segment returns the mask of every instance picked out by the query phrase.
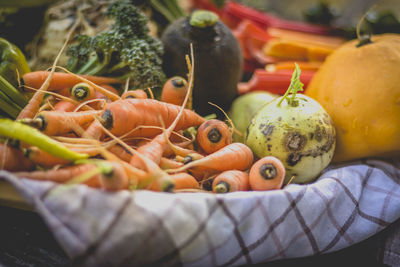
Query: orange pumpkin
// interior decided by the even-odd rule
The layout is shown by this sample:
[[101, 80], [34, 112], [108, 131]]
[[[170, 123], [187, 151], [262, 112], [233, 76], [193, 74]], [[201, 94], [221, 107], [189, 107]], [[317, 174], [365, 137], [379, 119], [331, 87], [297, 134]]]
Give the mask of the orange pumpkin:
[[329, 56], [317, 72], [306, 90], [306, 94], [319, 102], [331, 116], [336, 127], [337, 139], [336, 149], [333, 161], [344, 161], [375, 156], [387, 156], [400, 155], [400, 34], [383, 34], [371, 37], [372, 43], [360, 45], [358, 40], [349, 41], [337, 49]]

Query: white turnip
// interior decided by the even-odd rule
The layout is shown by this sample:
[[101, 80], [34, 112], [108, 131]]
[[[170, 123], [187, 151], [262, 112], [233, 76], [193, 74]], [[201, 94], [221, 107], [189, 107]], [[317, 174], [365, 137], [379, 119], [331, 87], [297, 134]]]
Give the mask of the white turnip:
[[284, 183], [287, 183], [293, 176], [293, 182], [302, 184], [314, 181], [321, 172], [330, 162], [333, 156], [336, 142], [336, 132], [332, 121], [330, 117], [320, 104], [311, 98], [302, 94], [296, 93], [303, 90], [303, 84], [299, 81], [300, 73], [300, 69], [296, 63], [296, 68], [292, 77], [291, 83], [285, 95], [274, 100], [262, 107], [253, 118], [247, 129], [245, 137], [245, 144], [249, 146], [257, 157], [261, 158], [265, 156], [274, 156], [280, 159], [284, 163], [286, 170], [286, 174]]

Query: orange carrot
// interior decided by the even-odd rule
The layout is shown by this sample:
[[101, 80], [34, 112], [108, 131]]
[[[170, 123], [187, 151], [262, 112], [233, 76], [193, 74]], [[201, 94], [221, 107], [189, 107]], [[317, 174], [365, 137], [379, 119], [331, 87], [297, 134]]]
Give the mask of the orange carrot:
[[179, 155], [179, 151], [178, 153], [176, 152], [180, 150], [178, 149], [182, 149], [186, 152], [182, 152], [186, 157], [186, 155], [191, 153], [195, 153], [196, 151], [192, 149], [194, 140], [187, 140], [179, 143], [176, 143], [168, 142], [170, 145], [165, 148], [163, 155], [165, 157], [170, 157], [175, 155]]
[[186, 95], [188, 87], [187, 81], [183, 78], [179, 76], [175, 76], [170, 78], [165, 82], [165, 83], [162, 89], [161, 100], [161, 101], [177, 105], [182, 105]]
[[175, 169], [167, 170], [167, 172], [172, 173], [180, 172], [189, 169], [202, 170], [206, 171], [210, 174], [224, 171], [229, 170], [246, 170], [250, 167], [253, 162], [253, 153], [249, 147], [244, 144], [240, 143], [232, 143], [215, 152], [204, 157], [200, 159], [187, 163], [183, 167]]
[[211, 119], [202, 123], [199, 127], [197, 131], [196, 138], [197, 143], [202, 150], [207, 154], [213, 153], [218, 150], [227, 145], [232, 143], [232, 132], [230, 128], [229, 128], [227, 124], [220, 120], [215, 119]]
[[27, 171], [33, 169], [34, 165], [32, 161], [31, 161], [25, 157], [22, 151], [9, 145], [4, 143], [0, 143], [0, 169], [14, 172], [15, 171]]
[[[161, 118], [166, 125], [166, 127], [170, 126], [177, 116], [179, 112], [180, 107], [176, 105], [171, 104], [152, 99], [121, 99], [107, 104], [101, 116], [101, 123], [115, 135], [120, 136], [129, 132], [139, 126], [161, 126], [159, 114]], [[176, 125], [175, 130], [187, 129], [189, 127], [199, 125], [206, 120], [196, 113], [188, 109], [184, 109], [182, 116]], [[144, 129], [154, 135], [161, 132], [160, 130], [150, 129]], [[132, 136], [143, 135], [144, 130], [135, 132]]]
[[248, 191], [249, 189], [249, 176], [248, 172], [245, 172], [237, 170], [229, 170], [223, 172], [215, 177], [212, 184], [212, 191], [216, 193], [223, 193], [239, 191]]
[[21, 121], [25, 123], [33, 126], [37, 128], [44, 133], [51, 136], [54, 135], [60, 135], [74, 131], [79, 132], [81, 127], [85, 124], [93, 121], [95, 115], [101, 114], [101, 111], [93, 110], [87, 111], [72, 112], [50, 111], [43, 111], [38, 114], [34, 119], [25, 119]]
[[[167, 147], [169, 140], [173, 131], [176, 127], [183, 116], [185, 111], [185, 106], [189, 99], [191, 95], [191, 89], [193, 82], [193, 73], [194, 67], [189, 64], [190, 76], [189, 74], [190, 80], [188, 86], [188, 90], [186, 90], [185, 96], [177, 114], [174, 119], [172, 123], [160, 134], [153, 139], [148, 143], [138, 148], [137, 152], [143, 156], [151, 160], [157, 164], [159, 164], [161, 159], [164, 152]], [[142, 161], [138, 157], [134, 155], [129, 163], [138, 168], [143, 168]], [[163, 129], [165, 128], [164, 122], [162, 117], [159, 114], [158, 117]]]
[[185, 189], [199, 189], [200, 187], [199, 182], [191, 175], [185, 172], [181, 172], [183, 173], [178, 173], [170, 175], [170, 177], [175, 184], [175, 186], [174, 190]]
[[70, 89], [72, 88], [62, 88], [64, 89], [54, 90], [54, 92], [58, 94], [66, 97], [70, 97], [71, 96], [70, 93]]
[[[84, 82], [94, 87], [96, 91], [98, 91], [102, 93], [103, 95], [107, 96], [110, 100], [114, 101], [120, 99], [118, 93], [115, 93], [111, 92], [109, 86], [108, 89], [107, 89], [97, 84], [108, 84], [106, 83], [97, 83], [85, 78], [86, 76], [82, 75], [78, 75], [71, 72], [65, 68], [59, 66], [57, 67], [73, 77], [79, 80], [80, 82]], [[122, 81], [119, 82], [122, 83]]]
[[92, 122], [82, 135], [83, 138], [87, 138], [95, 140], [100, 140], [104, 136], [104, 132], [103, 132], [101, 123], [97, 120], [96, 120]]
[[109, 151], [115, 155], [122, 160], [126, 162], [130, 162], [132, 155], [131, 153], [120, 145], [119, 144], [115, 144], [117, 145], [112, 146], [107, 149]]
[[75, 84], [71, 89], [71, 93], [70, 91], [71, 97], [73, 100], [80, 102], [84, 102], [95, 98], [96, 97], [95, 90], [92, 86], [86, 83], [83, 82]]
[[66, 112], [72, 112], [77, 106], [77, 105], [69, 101], [64, 100], [60, 100], [54, 105], [54, 109], [55, 111]]
[[109, 163], [113, 164], [112, 165], [112, 169], [111, 172], [107, 173], [102, 173], [100, 176], [100, 183], [102, 187], [103, 188], [107, 190], [112, 190], [110, 191], [125, 189], [128, 187], [128, 180], [129, 180], [124, 168], [121, 164], [115, 161]]
[[131, 90], [127, 91], [121, 95], [121, 99], [134, 98], [142, 99], [146, 99], [148, 98], [147, 94], [144, 90], [140, 89], [135, 89], [137, 90]]
[[[71, 88], [76, 84], [83, 81], [74, 75], [68, 73], [58, 72], [54, 72], [53, 76], [50, 83], [48, 90], [52, 91], [67, 88]], [[35, 71], [24, 74], [22, 78], [22, 85], [27, 87], [36, 88], [40, 88], [49, 75], [50, 71]], [[97, 76], [83, 75], [79, 75], [79, 76], [97, 84], [118, 84], [122, 83], [122, 81], [114, 78]]]
[[[52, 181], [58, 183], [64, 183], [74, 178], [74, 177], [92, 170], [97, 167], [93, 164], [82, 164], [76, 165], [57, 169], [41, 170], [34, 171], [28, 172], [18, 172], [14, 174], [19, 177], [37, 180]], [[93, 187], [100, 187], [100, 174], [95, 174], [85, 181], [83, 183]]]
[[169, 169], [178, 168], [183, 166], [183, 163], [170, 158], [162, 157], [159, 164], [160, 168], [164, 170]]
[[[80, 23], [80, 20], [78, 20], [72, 26], [69, 31], [67, 35], [66, 39], [56, 57], [51, 68], [51, 70], [43, 81], [40, 86], [35, 88], [40, 88], [34, 94], [31, 98], [28, 103], [21, 111], [18, 115], [17, 119], [33, 118], [37, 113], [42, 102], [44, 98], [45, 93], [48, 89], [55, 72], [56, 66], [64, 50], [69, 42], [70, 38], [75, 31], [77, 27]], [[62, 87], [62, 89], [66, 87]]]
[[101, 87], [114, 94], [119, 95], [119, 93], [117, 89], [113, 86], [109, 84], [100, 84], [100, 88]]
[[24, 150], [25, 157], [26, 157], [35, 164], [47, 168], [51, 168], [57, 165], [66, 165], [71, 163], [71, 161], [64, 159], [58, 157], [48, 153], [36, 147], [29, 147]]
[[146, 157], [141, 155], [141, 154], [114, 135], [110, 131], [100, 124], [101, 129], [114, 140], [115, 140], [122, 146], [134, 155], [136, 155], [143, 163], [145, 167], [145, 173], [141, 170], [136, 168], [129, 164], [124, 164], [121, 160], [121, 162], [126, 170], [130, 170], [134, 172], [139, 172], [139, 175], [135, 176], [136, 180], [137, 186], [139, 188], [147, 189], [155, 191], [166, 191], [171, 192], [174, 188], [174, 183], [168, 174], [160, 168], [157, 164], [150, 160]]
[[285, 168], [282, 162], [278, 158], [271, 156], [267, 156], [260, 159], [254, 163], [250, 170], [249, 177], [249, 181], [251, 189], [259, 191], [279, 189], [281, 188], [285, 177]]

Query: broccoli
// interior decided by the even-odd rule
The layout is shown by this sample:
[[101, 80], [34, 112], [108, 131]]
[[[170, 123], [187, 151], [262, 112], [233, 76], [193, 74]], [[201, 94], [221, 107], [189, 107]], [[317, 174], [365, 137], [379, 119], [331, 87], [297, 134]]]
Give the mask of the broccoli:
[[114, 23], [110, 30], [96, 34], [92, 37], [85, 35], [79, 35], [74, 38], [76, 42], [68, 47], [67, 52], [68, 59], [67, 67], [70, 71], [80, 74], [109, 76], [124, 79], [131, 77], [131, 86], [138, 88], [161, 86], [165, 80], [165, 75], [162, 70], [162, 62], [163, 46], [160, 40], [150, 35], [148, 25], [148, 19], [139, 8], [131, 4], [131, 2], [126, 0], [117, 0], [110, 4], [107, 10], [106, 15], [112, 18]]

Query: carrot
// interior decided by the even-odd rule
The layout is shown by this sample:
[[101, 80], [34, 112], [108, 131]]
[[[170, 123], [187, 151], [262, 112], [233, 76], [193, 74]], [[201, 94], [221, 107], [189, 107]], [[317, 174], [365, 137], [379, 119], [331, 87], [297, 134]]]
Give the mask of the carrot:
[[94, 99], [96, 97], [95, 90], [92, 86], [84, 82], [83, 82], [75, 84], [71, 89], [71, 93], [70, 91], [71, 97], [73, 100], [80, 102], [84, 102], [88, 100]]
[[64, 88], [62, 89], [51, 91], [54, 92], [58, 94], [66, 97], [70, 97], [71, 96], [70, 91], [71, 88]]
[[113, 86], [109, 84], [100, 84], [99, 86], [108, 91], [114, 94], [119, 95], [119, 93], [117, 89]]
[[161, 100], [161, 101], [177, 105], [182, 105], [183, 101], [184, 101], [188, 88], [188, 86], [187, 81], [183, 78], [179, 76], [175, 76], [170, 78], [165, 82], [165, 83], [162, 89]]
[[[74, 77], [80, 81], [83, 82], [85, 82], [90, 85], [94, 87], [95, 89], [96, 90], [100, 92], [104, 95], [108, 97], [110, 100], [114, 101], [120, 99], [118, 93], [114, 93], [110, 91], [110, 87], [107, 89], [97, 84], [108, 84], [100, 82], [98, 83], [91, 81], [91, 80], [84, 77], [88, 77], [87, 76], [75, 74], [71, 72], [65, 68], [58, 66], [57, 67], [73, 77]], [[122, 81], [119, 82], [122, 83]], [[96, 77], [98, 76], [93, 76]], [[111, 79], [113, 78], [108, 78]], [[120, 80], [115, 80], [118, 81]]]
[[[161, 126], [159, 115], [167, 127], [172, 123], [179, 113], [180, 107], [176, 105], [171, 104], [152, 99], [125, 99], [121, 100], [115, 101], [106, 105], [105, 110], [102, 115], [102, 124], [114, 134], [119, 135], [126, 133], [140, 125]], [[184, 109], [182, 117], [178, 122], [174, 130], [179, 130], [198, 125], [205, 121], [205, 119], [196, 113], [188, 109]]]
[[187, 189], [199, 189], [200, 187], [199, 182], [191, 175], [185, 172], [180, 172], [182, 173], [178, 173], [170, 175], [171, 179], [174, 181], [175, 185], [175, 186], [174, 190]]
[[83, 132], [81, 136], [84, 138], [87, 138], [95, 140], [100, 140], [104, 136], [104, 132], [102, 130], [102, 125], [98, 120], [94, 120], [85, 131], [86, 132]]
[[[190, 80], [188, 86], [187, 84], [188, 89], [186, 93], [178, 113], [175, 118], [173, 122], [169, 125], [167, 129], [163, 130], [163, 132], [157, 136], [148, 143], [138, 148], [137, 152], [148, 158], [157, 164], [159, 164], [163, 154], [168, 144], [170, 136], [180, 120], [183, 115], [185, 110], [185, 106], [188, 101], [191, 94], [191, 89], [193, 82], [193, 75], [194, 67], [189, 64], [189, 61], [188, 64], [190, 75], [189, 74]], [[140, 163], [143, 162], [137, 158], [138, 157], [133, 156], [130, 162], [133, 166], [137, 167], [141, 167]], [[161, 117], [160, 122], [164, 129], [164, 122]]]
[[81, 19], [77, 19], [74, 25], [70, 29], [67, 35], [66, 39], [61, 48], [54, 61], [50, 71], [47, 76], [41, 84], [41, 85], [31, 98], [28, 103], [18, 115], [16, 119], [30, 118], [34, 117], [38, 111], [42, 101], [43, 101], [45, 93], [48, 89], [56, 69], [56, 65], [68, 43], [72, 35], [75, 31], [80, 22]]
[[258, 191], [279, 189], [281, 188], [285, 177], [285, 168], [282, 162], [278, 158], [271, 156], [267, 156], [260, 159], [254, 163], [250, 170], [249, 177], [249, 183], [252, 190], [256, 190]]
[[190, 162], [186, 164], [180, 168], [167, 170], [167, 172], [172, 173], [180, 172], [188, 169], [192, 169], [205, 171], [209, 173], [215, 173], [224, 171], [229, 170], [246, 170], [250, 167], [253, 162], [253, 153], [249, 147], [244, 144], [240, 143], [233, 143], [224, 147], [219, 150], [200, 159]]
[[218, 150], [227, 145], [232, 143], [232, 132], [226, 123], [220, 120], [215, 119], [211, 119], [202, 123], [197, 130], [196, 139], [198, 146], [207, 154], [213, 153]]
[[34, 163], [34, 164], [42, 166], [42, 167], [51, 168], [57, 165], [66, 165], [71, 163], [72, 161], [55, 156], [36, 147], [29, 147], [24, 150], [25, 157]]
[[164, 170], [169, 169], [178, 168], [183, 166], [183, 163], [170, 158], [162, 157], [159, 164], [160, 168]]
[[192, 153], [196, 153], [196, 151], [192, 149], [192, 147], [194, 140], [186, 140], [179, 143], [173, 143], [168, 140], [168, 144], [171, 144], [165, 148], [163, 155], [165, 157], [169, 157], [175, 155], [181, 155], [178, 153], [181, 153], [185, 155]]
[[26, 178], [34, 180], [47, 181], [51, 181], [57, 183], [66, 183], [72, 181], [76, 176], [87, 174], [85, 180], [81, 182], [87, 186], [99, 188], [101, 186], [100, 181], [100, 172], [96, 170], [97, 166], [93, 164], [78, 164], [80, 165], [75, 165], [59, 168], [50, 169], [46, 170], [40, 170], [28, 172], [19, 172], [13, 173], [17, 176], [22, 178]]
[[109, 147], [108, 150], [109, 151], [115, 155], [122, 160], [126, 162], [130, 162], [132, 155], [132, 153], [131, 153], [123, 147], [121, 145], [117, 144], [116, 145]]
[[115, 161], [112, 162], [108, 162], [112, 164], [112, 168], [109, 172], [105, 172], [100, 175], [100, 183], [103, 189], [114, 191], [115, 190], [127, 189], [128, 185], [128, 180], [129, 180], [124, 168], [121, 164]]
[[[74, 178], [74, 177], [92, 170], [97, 167], [93, 164], [80, 164], [78, 165], [70, 166], [58, 169], [40, 170], [28, 172], [16, 172], [15, 175], [22, 178], [34, 179], [35, 180], [52, 181], [58, 183], [64, 183]], [[90, 186], [95, 187], [100, 187], [100, 176], [98, 172], [87, 179], [84, 183]]]
[[61, 135], [73, 131], [79, 132], [81, 126], [94, 120], [94, 116], [100, 114], [102, 111], [92, 110], [90, 111], [70, 112], [48, 111], [43, 111], [38, 114], [34, 119], [28, 119], [20, 120], [24, 123], [35, 127], [47, 135]]
[[248, 172], [245, 172], [237, 170], [229, 170], [223, 172], [215, 177], [212, 184], [212, 191], [216, 193], [223, 193], [239, 191], [248, 191], [249, 189], [249, 176]]
[[[53, 76], [49, 85], [48, 90], [52, 91], [66, 88], [70, 88], [77, 84], [83, 81], [76, 76], [68, 73], [58, 72], [54, 72]], [[24, 74], [21, 81], [22, 86], [34, 88], [40, 88], [51, 72], [47, 71], [34, 71]], [[79, 75], [79, 76], [92, 82], [98, 84], [118, 84], [123, 82], [114, 78], [97, 76], [83, 75]]]
[[135, 89], [137, 90], [131, 90], [127, 91], [121, 95], [121, 98], [124, 99], [131, 98], [146, 99], [148, 98], [147, 94], [144, 90], [140, 89]]
[[101, 129], [108, 135], [131, 153], [137, 156], [142, 161], [146, 168], [145, 172], [139, 169], [135, 168], [129, 164], [125, 164], [121, 162], [127, 170], [140, 173], [136, 176], [137, 180], [135, 182], [137, 183], [137, 187], [151, 190], [156, 191], [172, 191], [175, 185], [169, 174], [162, 170], [158, 165], [129, 146], [117, 137], [110, 132], [110, 131], [100, 124]]
[[60, 100], [54, 105], [54, 109], [55, 111], [66, 112], [72, 112], [77, 106], [77, 105], [69, 101], [64, 100]]
[[0, 168], [1, 170], [5, 170], [13, 172], [18, 171], [27, 171], [33, 169], [34, 165], [33, 162], [28, 159], [24, 156], [23, 152], [18, 149], [13, 147], [8, 144], [4, 143], [0, 143]]

